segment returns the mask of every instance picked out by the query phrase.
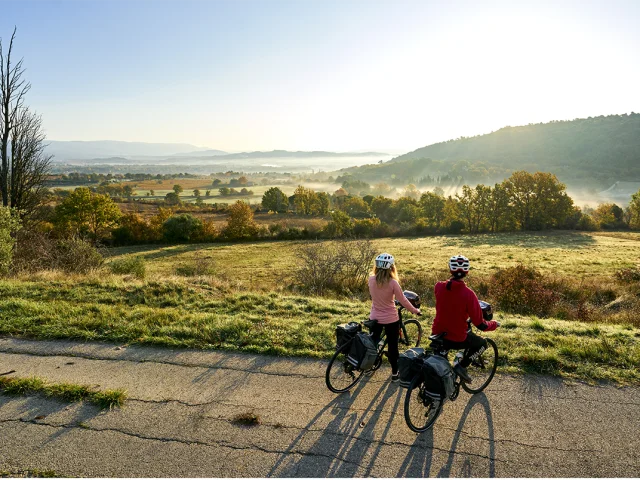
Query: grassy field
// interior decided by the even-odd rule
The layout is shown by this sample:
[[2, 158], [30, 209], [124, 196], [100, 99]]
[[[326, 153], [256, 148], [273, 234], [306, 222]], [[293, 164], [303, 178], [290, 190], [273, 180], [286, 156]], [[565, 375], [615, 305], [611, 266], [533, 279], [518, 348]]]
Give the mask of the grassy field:
[[[472, 275], [487, 275], [500, 268], [522, 264], [534, 266], [544, 273], [587, 278], [610, 279], [616, 270], [635, 266], [640, 260], [640, 234], [626, 234], [621, 238], [605, 235], [568, 232], [553, 232], [537, 234], [510, 233], [490, 235], [444, 236], [417, 238], [389, 238], [372, 240], [378, 250], [390, 252], [395, 256], [400, 275], [418, 272], [442, 271], [451, 255], [461, 253], [467, 255], [472, 263]], [[139, 255], [149, 262], [148, 266], [152, 276], [156, 277], [172, 273], [176, 264], [191, 259], [196, 254], [210, 258], [215, 261], [225, 278], [268, 289], [272, 289], [283, 274], [287, 274], [296, 264], [296, 248], [303, 242], [280, 241], [236, 244], [185, 245], [165, 247], [151, 246], [116, 248], [111, 252], [116, 258], [125, 255]]]
[[[288, 275], [296, 266], [295, 242], [264, 242], [262, 243], [131, 247], [113, 250], [116, 260], [137, 255], [145, 259], [147, 274], [144, 280], [109, 273], [107, 268], [85, 276], [73, 276], [57, 272], [46, 272], [26, 277], [0, 280], [0, 334], [36, 338], [61, 338], [147, 344], [325, 358], [333, 353], [335, 324], [362, 320], [368, 315], [369, 303], [355, 296], [328, 298], [297, 295], [288, 288]], [[548, 274], [562, 274], [612, 283], [615, 270], [633, 265], [640, 255], [640, 235], [615, 236], [556, 232], [551, 234], [509, 234], [462, 237], [401, 238], [375, 240], [376, 248], [396, 254], [401, 275], [423, 270], [438, 272], [451, 254], [461, 252], [471, 257], [477, 276], [488, 275], [497, 268], [523, 263], [537, 266]], [[624, 384], [640, 384], [640, 328], [629, 323], [582, 322], [512, 315], [498, 312], [496, 316], [504, 325], [499, 330], [486, 334], [498, 342], [501, 355], [501, 371], [513, 373], [543, 373], [591, 381], [608, 380]], [[182, 277], [176, 274], [177, 268], [197, 257], [211, 259], [215, 267], [212, 276]], [[421, 323], [428, 331], [434, 314], [433, 304], [427, 301]]]

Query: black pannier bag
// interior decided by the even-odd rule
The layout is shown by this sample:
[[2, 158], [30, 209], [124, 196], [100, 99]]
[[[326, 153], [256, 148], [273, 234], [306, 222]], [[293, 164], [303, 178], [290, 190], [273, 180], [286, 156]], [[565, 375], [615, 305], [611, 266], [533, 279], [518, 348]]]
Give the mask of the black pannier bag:
[[362, 328], [359, 322], [350, 322], [349, 323], [341, 324], [336, 326], [336, 345], [338, 348], [343, 345], [350, 341]]
[[454, 390], [454, 376], [452, 368], [448, 360], [442, 356], [436, 355], [430, 355], [423, 360], [423, 364], [422, 371], [426, 394], [435, 399], [444, 399], [450, 397]]
[[412, 348], [404, 352], [399, 355], [398, 363], [400, 386], [407, 389], [414, 377], [421, 371], [423, 363], [423, 359], [425, 356], [424, 348], [416, 347], [417, 348]]
[[361, 332], [357, 333], [347, 356], [347, 361], [356, 369], [365, 371], [370, 369], [374, 364], [377, 357], [377, 348], [370, 335]]

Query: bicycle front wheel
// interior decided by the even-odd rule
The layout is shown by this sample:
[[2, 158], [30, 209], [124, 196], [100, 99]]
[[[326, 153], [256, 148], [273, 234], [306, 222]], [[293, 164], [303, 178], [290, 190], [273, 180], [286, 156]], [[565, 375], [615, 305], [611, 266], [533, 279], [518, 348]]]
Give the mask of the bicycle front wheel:
[[351, 343], [351, 341], [338, 349], [331, 359], [327, 368], [325, 378], [327, 387], [334, 393], [341, 393], [347, 391], [359, 381], [363, 372], [355, 369], [347, 360], [347, 356]]
[[493, 340], [487, 338], [487, 347], [485, 351], [475, 359], [471, 363], [467, 368], [467, 371], [472, 378], [472, 383], [461, 382], [462, 389], [471, 394], [475, 394], [484, 390], [489, 384], [493, 378], [497, 369], [498, 355], [498, 351], [497, 346]]
[[403, 328], [400, 329], [399, 344], [407, 347], [408, 348], [419, 347], [422, 337], [422, 326], [416, 319], [410, 319], [403, 322]]
[[443, 401], [434, 399], [426, 394], [422, 377], [419, 373], [413, 379], [405, 397], [404, 410], [405, 421], [411, 430], [418, 433], [424, 432], [432, 427], [441, 412]]

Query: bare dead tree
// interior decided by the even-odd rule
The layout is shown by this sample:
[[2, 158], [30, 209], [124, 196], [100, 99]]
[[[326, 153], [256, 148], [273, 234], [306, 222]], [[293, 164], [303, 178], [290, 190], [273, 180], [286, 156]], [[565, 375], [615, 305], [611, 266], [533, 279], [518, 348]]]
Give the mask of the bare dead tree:
[[24, 104], [25, 97], [30, 88], [30, 84], [23, 79], [23, 58], [12, 66], [12, 57], [13, 44], [16, 33], [15, 27], [6, 56], [0, 39], [0, 154], [1, 158], [0, 173], [0, 190], [3, 206], [10, 206], [10, 182], [11, 168], [9, 154], [11, 135], [16, 126], [17, 121]]
[[9, 196], [10, 206], [16, 209], [24, 220], [31, 218], [38, 206], [42, 203], [45, 193], [44, 182], [49, 171], [52, 156], [45, 153], [45, 135], [42, 129], [40, 116], [35, 114], [25, 107], [21, 107], [18, 111], [12, 131], [11, 144]]
[[16, 30], [14, 29], [6, 56], [0, 39], [0, 175], [0, 190], [3, 206], [15, 208], [23, 219], [28, 219], [36, 210], [44, 195], [44, 184], [52, 157], [45, 154], [45, 136], [43, 132], [41, 118], [25, 106], [25, 97], [31, 86], [23, 77], [23, 59], [12, 64], [12, 53]]

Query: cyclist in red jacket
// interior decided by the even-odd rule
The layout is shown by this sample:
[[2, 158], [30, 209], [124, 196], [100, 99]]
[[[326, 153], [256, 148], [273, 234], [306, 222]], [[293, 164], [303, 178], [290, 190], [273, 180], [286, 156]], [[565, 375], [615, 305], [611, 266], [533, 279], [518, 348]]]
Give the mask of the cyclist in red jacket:
[[468, 383], [472, 380], [466, 369], [477, 353], [481, 353], [486, 349], [487, 343], [485, 339], [471, 332], [467, 333], [468, 328], [467, 319], [471, 319], [472, 323], [481, 331], [493, 331], [500, 325], [495, 321], [485, 321], [482, 312], [477, 296], [471, 289], [467, 287], [463, 279], [469, 273], [470, 263], [468, 259], [460, 254], [449, 259], [449, 267], [452, 277], [447, 281], [437, 282], [434, 288], [436, 300], [436, 315], [432, 328], [432, 335], [446, 332], [446, 336], [443, 340], [445, 349], [468, 349], [467, 354], [458, 364], [454, 365], [454, 370], [462, 380]]

